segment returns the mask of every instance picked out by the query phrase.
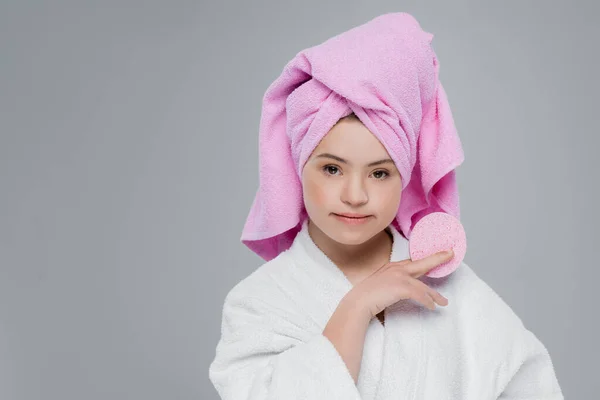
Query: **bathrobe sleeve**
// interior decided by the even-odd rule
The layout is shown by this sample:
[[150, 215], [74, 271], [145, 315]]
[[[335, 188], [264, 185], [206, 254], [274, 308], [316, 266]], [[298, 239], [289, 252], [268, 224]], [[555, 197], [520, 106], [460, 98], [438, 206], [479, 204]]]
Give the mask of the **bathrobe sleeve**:
[[305, 326], [292, 318], [285, 318], [285, 306], [281, 304], [272, 305], [261, 299], [249, 296], [234, 287], [226, 297], [223, 309], [220, 340], [217, 344], [215, 357], [209, 368], [209, 377], [222, 400], [291, 400], [300, 399], [323, 400], [360, 400], [360, 395], [353, 379], [343, 360], [331, 342], [317, 330], [308, 335]]
[[533, 333], [522, 325], [514, 342], [514, 350], [510, 354], [504, 366], [508, 372], [510, 377], [506, 386], [498, 398], [500, 400], [564, 400], [563, 395], [556, 376], [551, 358], [545, 346]]
[[[453, 294], [459, 299], [461, 314], [464, 309], [464, 318], [460, 320], [467, 324], [461, 329], [468, 334], [466, 338], [474, 358], [479, 383], [484, 385], [478, 398], [491, 398], [499, 400], [564, 400], [548, 350], [504, 299], [484, 281], [465, 263], [457, 273], [461, 280], [456, 286], [460, 291]], [[485, 390], [488, 385], [494, 392]]]

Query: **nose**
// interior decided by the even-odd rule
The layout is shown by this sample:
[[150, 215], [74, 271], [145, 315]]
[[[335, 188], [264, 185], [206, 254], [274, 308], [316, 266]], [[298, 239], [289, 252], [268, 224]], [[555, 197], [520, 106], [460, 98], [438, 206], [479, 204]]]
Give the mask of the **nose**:
[[351, 177], [346, 181], [342, 191], [341, 198], [342, 202], [348, 205], [355, 207], [363, 205], [368, 202], [368, 195], [362, 179], [359, 175], [354, 177]]

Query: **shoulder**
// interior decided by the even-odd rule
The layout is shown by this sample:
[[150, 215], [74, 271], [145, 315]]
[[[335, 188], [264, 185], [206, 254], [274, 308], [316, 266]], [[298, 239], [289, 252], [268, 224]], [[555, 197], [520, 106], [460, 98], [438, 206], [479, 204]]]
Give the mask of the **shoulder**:
[[501, 324], [506, 327], [519, 328], [523, 328], [523, 323], [521, 319], [510, 306], [504, 298], [485, 281], [467, 264], [464, 261], [460, 267], [454, 272], [457, 273], [455, 286], [453, 290], [460, 300], [460, 306], [471, 318], [475, 322]]
[[293, 262], [290, 258], [287, 252], [282, 252], [275, 258], [262, 264], [256, 269], [233, 286], [226, 295], [225, 299], [225, 303], [229, 303], [239, 301], [244, 301], [251, 299], [268, 303], [281, 300], [285, 293], [278, 289], [277, 281], [277, 277], [286, 273], [290, 268]]
[[456, 270], [450, 288], [449, 300], [451, 304], [455, 298], [455, 311], [464, 332], [475, 347], [499, 361], [505, 359], [510, 350], [519, 345], [528, 332], [522, 320], [504, 298], [479, 276], [470, 266], [464, 263]]
[[256, 331], [277, 331], [285, 329], [290, 339], [299, 340], [306, 337], [306, 328], [312, 326], [309, 320], [298, 303], [281, 284], [286, 274], [289, 274], [294, 265], [293, 261], [285, 252], [262, 265], [231, 288], [225, 297], [222, 312], [222, 322], [221, 331], [224, 336], [235, 335], [254, 335]]
[[232, 287], [226, 295], [223, 306], [223, 318], [231, 317], [241, 321], [252, 322], [263, 325], [293, 324], [302, 325], [306, 324], [307, 317], [302, 309], [302, 304], [294, 294], [299, 291], [299, 284], [295, 279], [294, 271], [296, 264], [294, 258], [286, 250], [273, 259], [262, 264], [255, 270]]
[[464, 291], [459, 304], [460, 325], [464, 334], [465, 343], [469, 343], [477, 357], [479, 367], [486, 375], [495, 374], [497, 385], [497, 396], [502, 389], [508, 395], [533, 393], [524, 397], [531, 398], [556, 398], [560, 391], [548, 350], [542, 341], [527, 326], [508, 303], [466, 264], [459, 275], [461, 279], [457, 289]]

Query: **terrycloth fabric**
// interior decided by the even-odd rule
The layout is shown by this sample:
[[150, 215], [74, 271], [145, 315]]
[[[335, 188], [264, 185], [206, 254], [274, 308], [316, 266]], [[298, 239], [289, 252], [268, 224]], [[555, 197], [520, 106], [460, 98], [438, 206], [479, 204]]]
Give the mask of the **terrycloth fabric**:
[[[216, 355], [209, 368], [209, 377], [222, 400], [459, 400], [564, 400], [551, 360], [546, 348], [504, 301], [464, 263], [452, 274], [444, 278], [432, 279], [422, 276], [423, 281], [449, 299], [449, 304], [432, 311], [411, 300], [401, 301], [385, 309], [385, 327], [374, 317], [370, 322], [366, 333], [358, 381], [356, 385], [343, 360], [331, 342], [322, 333], [340, 301], [352, 287], [351, 283], [314, 243], [308, 233], [305, 220], [291, 248], [260, 267], [230, 290], [226, 297], [222, 314], [221, 337], [216, 347]], [[390, 224], [394, 240], [391, 261], [400, 261], [409, 258], [408, 241]]]
[[432, 212], [445, 212], [460, 219], [458, 188], [454, 169], [464, 161], [464, 155], [444, 89], [439, 80], [439, 63], [431, 44], [433, 35], [422, 30], [415, 18], [406, 13], [391, 13], [379, 16], [366, 23], [338, 35], [316, 46], [300, 51], [285, 67], [282, 73], [269, 87], [264, 95], [259, 133], [259, 186], [243, 229], [241, 241], [253, 251], [268, 261], [290, 246], [306, 215], [302, 196], [301, 175], [305, 163], [320, 141], [340, 118], [354, 112], [366, 127], [380, 140], [399, 170], [403, 183], [401, 204], [393, 223], [407, 237], [420, 218]]

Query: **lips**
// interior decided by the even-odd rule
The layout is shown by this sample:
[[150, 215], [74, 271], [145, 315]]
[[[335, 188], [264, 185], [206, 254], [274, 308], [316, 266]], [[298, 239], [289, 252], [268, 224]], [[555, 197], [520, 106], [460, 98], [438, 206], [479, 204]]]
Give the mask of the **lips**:
[[368, 217], [369, 215], [358, 214], [350, 213], [340, 213], [342, 214], [333, 213], [336, 215], [348, 218], [353, 218], [358, 219]]
[[335, 214], [334, 212], [333, 216], [339, 221], [349, 226], [356, 226], [365, 224], [371, 221], [372, 216], [368, 215], [356, 214]]

